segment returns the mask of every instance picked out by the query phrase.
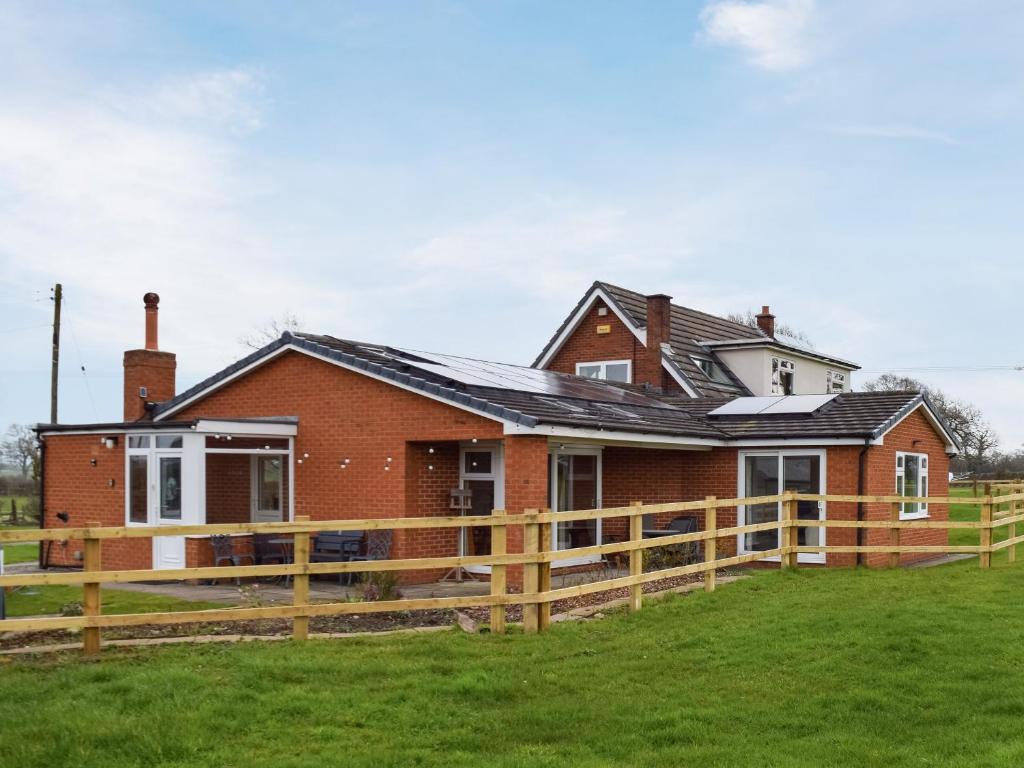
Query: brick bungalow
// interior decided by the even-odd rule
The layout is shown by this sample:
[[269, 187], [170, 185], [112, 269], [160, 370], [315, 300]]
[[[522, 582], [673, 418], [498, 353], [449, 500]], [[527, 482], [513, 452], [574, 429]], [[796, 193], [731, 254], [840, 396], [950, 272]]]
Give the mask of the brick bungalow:
[[[124, 422], [110, 424], [42, 425], [44, 527], [196, 524], [288, 520], [299, 514], [321, 519], [449, 515], [453, 489], [469, 489], [473, 515], [504, 507], [512, 516], [530, 508], [570, 509], [771, 494], [790, 488], [808, 493], [946, 495], [949, 457], [958, 447], [927, 399], [916, 393], [856, 393], [848, 390], [855, 365], [777, 335], [767, 306], [752, 328], [671, 304], [667, 296], [648, 296], [595, 282], [532, 367], [521, 367], [291, 332], [185, 391], [175, 391], [175, 355], [158, 349], [156, 294], [146, 294], [146, 346], [124, 354]], [[102, 567], [123, 569], [174, 568], [211, 563], [207, 536], [105, 541]], [[392, 558], [482, 554], [489, 549], [489, 529], [473, 529], [461, 543], [455, 530], [395, 531]], [[560, 567], [586, 567], [571, 549], [625, 538], [625, 520], [568, 522], [553, 530], [553, 547], [568, 552]], [[885, 506], [800, 503], [801, 518], [888, 517]], [[718, 511], [719, 527], [776, 519], [781, 511], [776, 504]], [[774, 548], [777, 534], [766, 532], [719, 543], [720, 555]], [[43, 566], [72, 566], [80, 563], [80, 543], [70, 541], [43, 548]], [[838, 566], [855, 564], [854, 554], [801, 554], [802, 561]], [[903, 517], [946, 519], [946, 508], [906, 503]], [[905, 532], [904, 543], [944, 544], [945, 531]], [[829, 545], [857, 544], [855, 529], [832, 529]], [[801, 533], [801, 544], [822, 545], [817, 528]], [[441, 573], [408, 572], [406, 580], [434, 580]], [[520, 528], [509, 531], [510, 552], [521, 548]], [[863, 543], [883, 543], [884, 531], [872, 532]], [[245, 552], [249, 540], [239, 537], [235, 548]], [[647, 523], [665, 527], [671, 515]]]

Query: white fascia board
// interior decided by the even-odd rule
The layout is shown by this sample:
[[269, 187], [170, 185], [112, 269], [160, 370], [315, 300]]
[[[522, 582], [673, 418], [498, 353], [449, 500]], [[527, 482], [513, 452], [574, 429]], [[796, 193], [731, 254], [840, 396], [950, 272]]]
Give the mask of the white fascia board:
[[710, 349], [727, 351], [731, 349], [740, 349], [748, 347], [760, 347], [783, 354], [830, 364], [834, 367], [853, 371], [860, 370], [860, 366], [852, 362], [827, 354], [785, 345], [768, 338], [752, 338], [748, 339], [722, 340], [702, 340], [695, 342]]
[[[139, 431], [134, 429], [131, 430], [123, 428], [106, 429], [94, 428], [72, 429], [46, 430], [39, 432], [39, 437], [69, 435], [114, 435], [131, 433], [133, 434]], [[182, 429], [177, 431], [168, 429], [160, 430], [161, 434], [182, 434], [188, 431], [187, 427], [183, 427]]]
[[542, 424], [532, 427], [509, 423], [505, 428], [505, 435], [541, 435], [554, 438], [563, 438], [567, 440], [584, 440], [611, 443], [634, 443], [654, 447], [658, 445], [677, 448], [681, 447], [702, 448], [720, 447], [728, 445], [725, 441], [716, 439], [681, 437], [654, 433], [637, 433], [622, 431], [581, 428], [560, 425]]
[[279, 436], [288, 437], [297, 435], [297, 424], [250, 421], [243, 422], [228, 420], [213, 420], [200, 418], [194, 428], [194, 432], [201, 433], [264, 436]]
[[484, 411], [470, 407], [379, 375], [358, 367], [352, 366], [327, 356], [316, 353], [288, 343], [271, 354], [243, 368], [207, 389], [202, 391], [163, 414], [159, 418], [167, 416], [206, 396], [255, 368], [288, 351], [294, 351], [409, 392], [505, 425], [514, 425], [514, 422], [497, 417]]
[[[865, 440], [857, 438], [751, 438], [729, 441], [728, 446], [743, 448], [754, 447], [775, 448], [821, 446], [825, 447], [838, 446], [865, 446]], [[881, 439], [868, 441], [868, 445], [881, 445]]]
[[901, 418], [886, 429], [877, 439], [876, 444], [883, 444], [885, 436], [912, 414], [923, 407], [925, 416], [929, 422], [938, 433], [943, 436], [946, 442], [946, 451], [947, 455], [957, 455], [961, 452], [957, 447], [956, 442], [952, 435], [946, 430], [942, 423], [923, 399], [917, 407], [910, 410]]
[[662, 359], [662, 366], [669, 372], [672, 377], [683, 390], [688, 395], [692, 398], [699, 398], [698, 394], [679, 368], [663, 350]]
[[601, 299], [615, 314], [643, 345], [646, 346], [646, 329], [641, 329], [619, 308], [617, 303], [602, 288], [595, 288], [589, 300], [578, 308], [572, 317], [569, 323], [537, 364], [536, 368], [545, 369], [550, 362], [577, 328], [597, 300]]

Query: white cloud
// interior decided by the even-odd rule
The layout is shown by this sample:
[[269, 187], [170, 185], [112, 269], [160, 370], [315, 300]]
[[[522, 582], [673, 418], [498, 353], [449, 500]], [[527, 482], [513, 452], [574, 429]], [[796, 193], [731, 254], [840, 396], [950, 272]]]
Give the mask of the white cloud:
[[255, 131], [261, 126], [263, 101], [265, 97], [264, 78], [260, 72], [245, 67], [217, 71], [197, 73], [168, 80], [157, 88], [153, 96], [152, 106], [158, 114], [169, 117], [214, 124], [242, 132]]
[[348, 292], [300, 276], [281, 255], [286, 249], [252, 216], [249, 207], [266, 183], [251, 176], [233, 143], [212, 133], [154, 118], [146, 108], [151, 102], [119, 99], [116, 106], [87, 93], [81, 101], [54, 99], [46, 105], [0, 104], [0, 279], [4, 285], [23, 294], [57, 280], [63, 282], [86, 356], [95, 361], [141, 343], [141, 294], [156, 289], [163, 297], [162, 347], [190, 352], [179, 363], [187, 378], [193, 372], [210, 371], [230, 361], [239, 351], [233, 340], [249, 326], [281, 313], [286, 306], [314, 308], [304, 313], [311, 322], [343, 323], [352, 304]]
[[761, 2], [744, 2], [740, 0], [714, 0], [702, 10], [700, 17], [706, 39], [716, 44], [737, 47], [745, 51], [756, 66], [770, 71], [783, 71], [802, 67], [810, 59], [810, 48], [806, 33], [814, 8], [814, 0], [765, 0]]
[[895, 125], [861, 125], [839, 126], [832, 128], [834, 132], [858, 137], [904, 140], [910, 140], [927, 141], [948, 144], [957, 144], [956, 140], [947, 134], [940, 132], [919, 128], [909, 125]]

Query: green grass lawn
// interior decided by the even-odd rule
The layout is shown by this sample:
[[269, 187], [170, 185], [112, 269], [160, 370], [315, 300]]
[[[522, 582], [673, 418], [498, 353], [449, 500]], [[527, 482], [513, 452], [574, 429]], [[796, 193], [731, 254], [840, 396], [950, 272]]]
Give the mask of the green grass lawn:
[[[963, 521], [980, 521], [981, 506], [977, 504], [951, 504], [949, 511], [950, 520]], [[968, 529], [951, 529], [949, 533], [949, 544], [954, 545], [977, 545], [979, 541], [979, 531]], [[969, 498], [974, 497], [973, 488], [956, 486], [950, 489], [950, 497]], [[1004, 526], [993, 529], [993, 542], [997, 543], [1008, 538], [1009, 526]], [[1007, 549], [993, 553], [992, 558], [993, 564], [1007, 563]], [[1024, 550], [1021, 545], [1016, 545], [1018, 561], [1024, 559]], [[1002, 514], [1008, 513], [1008, 504], [1003, 504], [1000, 508]], [[1024, 533], [1024, 523], [1018, 523], [1018, 534]], [[979, 490], [979, 495], [984, 495], [983, 485]]]
[[34, 542], [28, 543], [3, 543], [4, 562], [9, 565], [26, 562], [34, 562], [38, 560], [39, 544]]
[[[103, 612], [107, 614], [146, 613], [163, 611], [194, 610], [225, 607], [224, 605], [201, 601], [186, 601], [171, 597], [116, 589], [102, 589]], [[82, 588], [76, 586], [48, 585], [21, 589], [7, 595], [7, 613], [9, 617], [59, 613], [64, 605], [82, 602]]]
[[600, 621], [557, 625], [545, 636], [470, 636], [452, 633], [348, 640], [171, 647], [105, 651], [103, 660], [89, 663], [76, 656], [14, 661], [0, 668], [0, 764], [15, 766], [442, 766], [1018, 766], [1024, 762], [1024, 666], [1022, 660], [1024, 565], [981, 570], [975, 566], [893, 571], [803, 570], [796, 573], [765, 572], [715, 591], [672, 598], [632, 615], [617, 612]]

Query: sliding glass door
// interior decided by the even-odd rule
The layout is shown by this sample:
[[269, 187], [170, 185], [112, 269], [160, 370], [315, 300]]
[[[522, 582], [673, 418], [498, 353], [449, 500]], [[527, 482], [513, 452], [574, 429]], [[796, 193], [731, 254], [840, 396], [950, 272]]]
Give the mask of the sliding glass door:
[[[808, 494], [825, 494], [825, 451], [779, 451], [773, 452], [740, 452], [740, 472], [739, 493], [741, 497], [772, 496], [788, 490]], [[739, 524], [744, 525], [778, 521], [783, 517], [781, 501], [741, 506], [739, 510]], [[739, 538], [739, 550], [743, 554], [774, 550], [780, 546], [780, 533], [778, 529], [742, 534]], [[803, 520], [825, 519], [824, 503], [813, 501], [800, 501], [797, 505], [797, 517]], [[823, 528], [799, 528], [798, 544], [802, 546], [824, 546]], [[799, 562], [825, 562], [824, 553], [799, 554]]]

